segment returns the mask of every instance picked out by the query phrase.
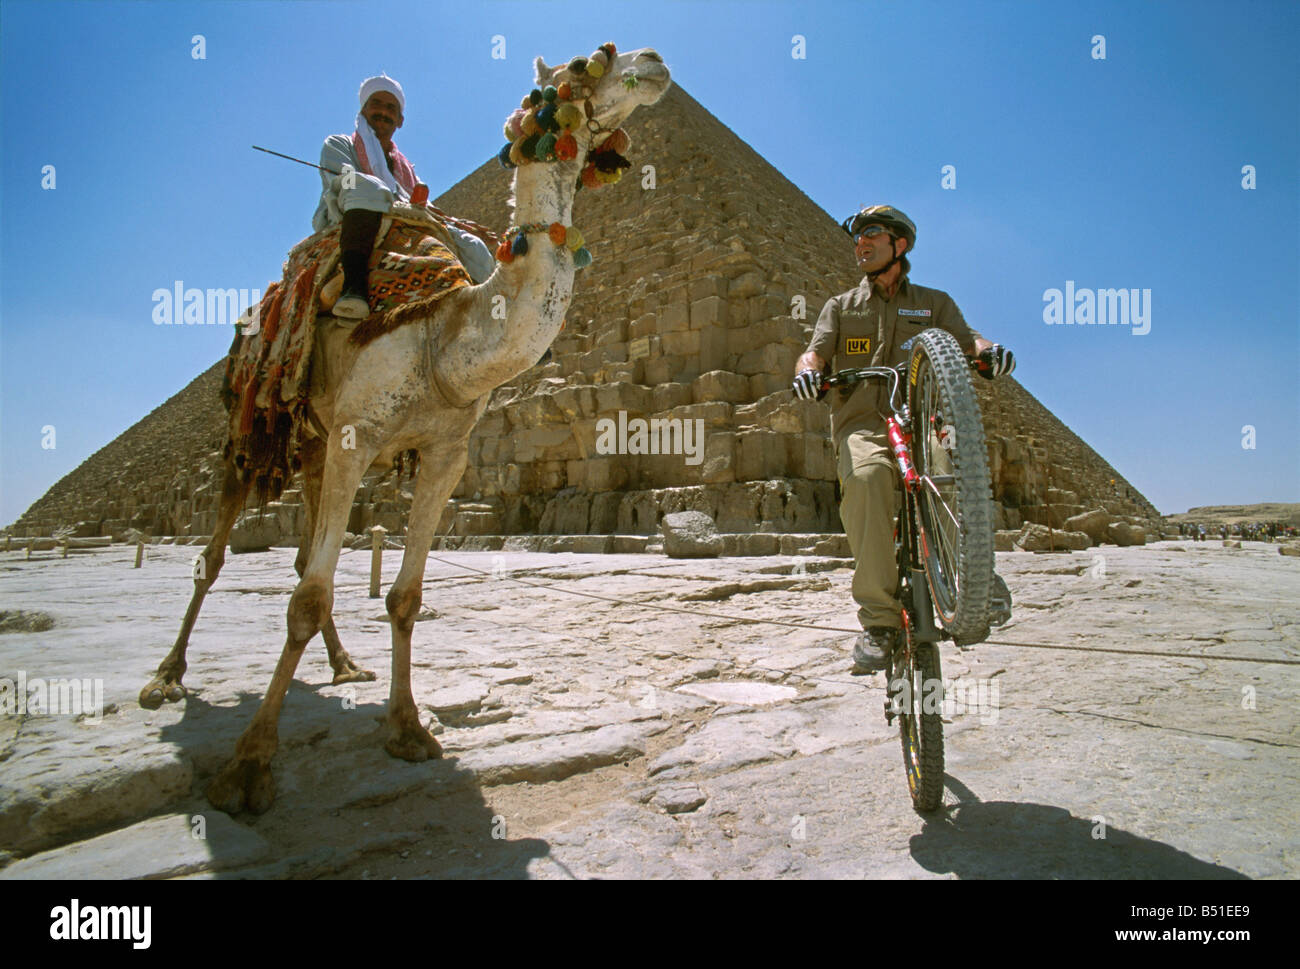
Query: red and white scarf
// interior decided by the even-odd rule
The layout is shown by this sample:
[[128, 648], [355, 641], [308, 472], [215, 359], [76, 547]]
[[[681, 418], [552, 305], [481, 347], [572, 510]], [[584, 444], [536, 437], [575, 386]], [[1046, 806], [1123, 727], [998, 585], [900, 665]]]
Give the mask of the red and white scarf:
[[[394, 144], [391, 152], [392, 171], [386, 161], [386, 156], [371, 127], [360, 112], [357, 116], [352, 142], [362, 171], [378, 178], [398, 197], [409, 197], [415, 186], [417, 179], [412, 165]], [[377, 165], [371, 162], [371, 157], [379, 161]], [[404, 191], [399, 191], [399, 185]]]

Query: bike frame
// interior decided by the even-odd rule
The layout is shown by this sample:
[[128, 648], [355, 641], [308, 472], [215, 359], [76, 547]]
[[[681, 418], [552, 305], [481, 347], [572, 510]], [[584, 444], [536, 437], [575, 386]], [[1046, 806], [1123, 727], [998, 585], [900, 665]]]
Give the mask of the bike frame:
[[918, 563], [924, 562], [923, 554], [928, 548], [929, 542], [921, 516], [917, 512], [917, 497], [921, 489], [927, 486], [927, 478], [917, 471], [912, 459], [911, 446], [913, 438], [910, 409], [906, 401], [897, 401], [903, 376], [897, 368], [869, 367], [842, 371], [825, 380], [824, 387], [844, 386], [873, 378], [890, 379], [889, 407], [893, 413], [886, 415], [886, 432], [902, 482], [903, 501], [896, 533], [898, 544], [899, 599], [903, 603], [902, 618], [904, 629], [915, 643], [936, 643], [948, 636], [935, 625], [928, 583]]

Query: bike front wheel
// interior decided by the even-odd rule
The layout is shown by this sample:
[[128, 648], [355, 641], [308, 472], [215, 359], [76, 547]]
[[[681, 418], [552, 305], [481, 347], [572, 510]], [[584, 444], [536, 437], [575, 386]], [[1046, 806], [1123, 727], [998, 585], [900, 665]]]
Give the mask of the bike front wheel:
[[944, 786], [944, 757], [942, 711], [942, 678], [937, 644], [913, 642], [911, 628], [905, 627], [891, 666], [890, 693], [894, 711], [898, 715], [903, 757], [910, 792], [915, 809], [922, 812], [934, 811], [941, 806]]
[[994, 555], [991, 486], [983, 425], [966, 358], [954, 338], [944, 330], [933, 328], [922, 331], [915, 339], [908, 366], [908, 397], [913, 429], [912, 458], [922, 483], [916, 497], [919, 550], [936, 612], [944, 629], [959, 643], [979, 642], [988, 636], [989, 602], [993, 589]]

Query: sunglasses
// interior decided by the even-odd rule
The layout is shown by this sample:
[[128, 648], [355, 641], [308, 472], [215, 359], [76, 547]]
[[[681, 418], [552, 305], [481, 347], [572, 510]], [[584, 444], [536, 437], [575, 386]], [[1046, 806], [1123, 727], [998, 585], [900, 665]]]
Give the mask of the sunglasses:
[[888, 234], [888, 230], [882, 226], [876, 225], [869, 225], [859, 230], [852, 235], [856, 244], [862, 237], [871, 238], [883, 234]]

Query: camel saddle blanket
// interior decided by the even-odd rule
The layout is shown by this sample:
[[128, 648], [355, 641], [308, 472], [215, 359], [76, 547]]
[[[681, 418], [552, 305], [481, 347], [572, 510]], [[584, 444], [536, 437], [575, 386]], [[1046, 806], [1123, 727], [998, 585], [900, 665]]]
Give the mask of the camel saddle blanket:
[[[260, 498], [274, 500], [300, 466], [299, 450], [307, 414], [317, 314], [330, 307], [338, 294], [341, 273], [338, 224], [304, 240], [288, 253], [281, 281], [270, 283], [260, 303], [242, 317], [228, 357], [222, 396], [230, 415], [226, 457], [232, 456], [243, 477], [255, 476]], [[453, 238], [432, 214], [395, 202], [393, 213], [384, 216], [369, 263], [369, 299], [371, 315], [356, 325], [348, 341], [359, 347], [399, 326], [427, 317], [441, 298], [473, 283], [455, 254]]]

